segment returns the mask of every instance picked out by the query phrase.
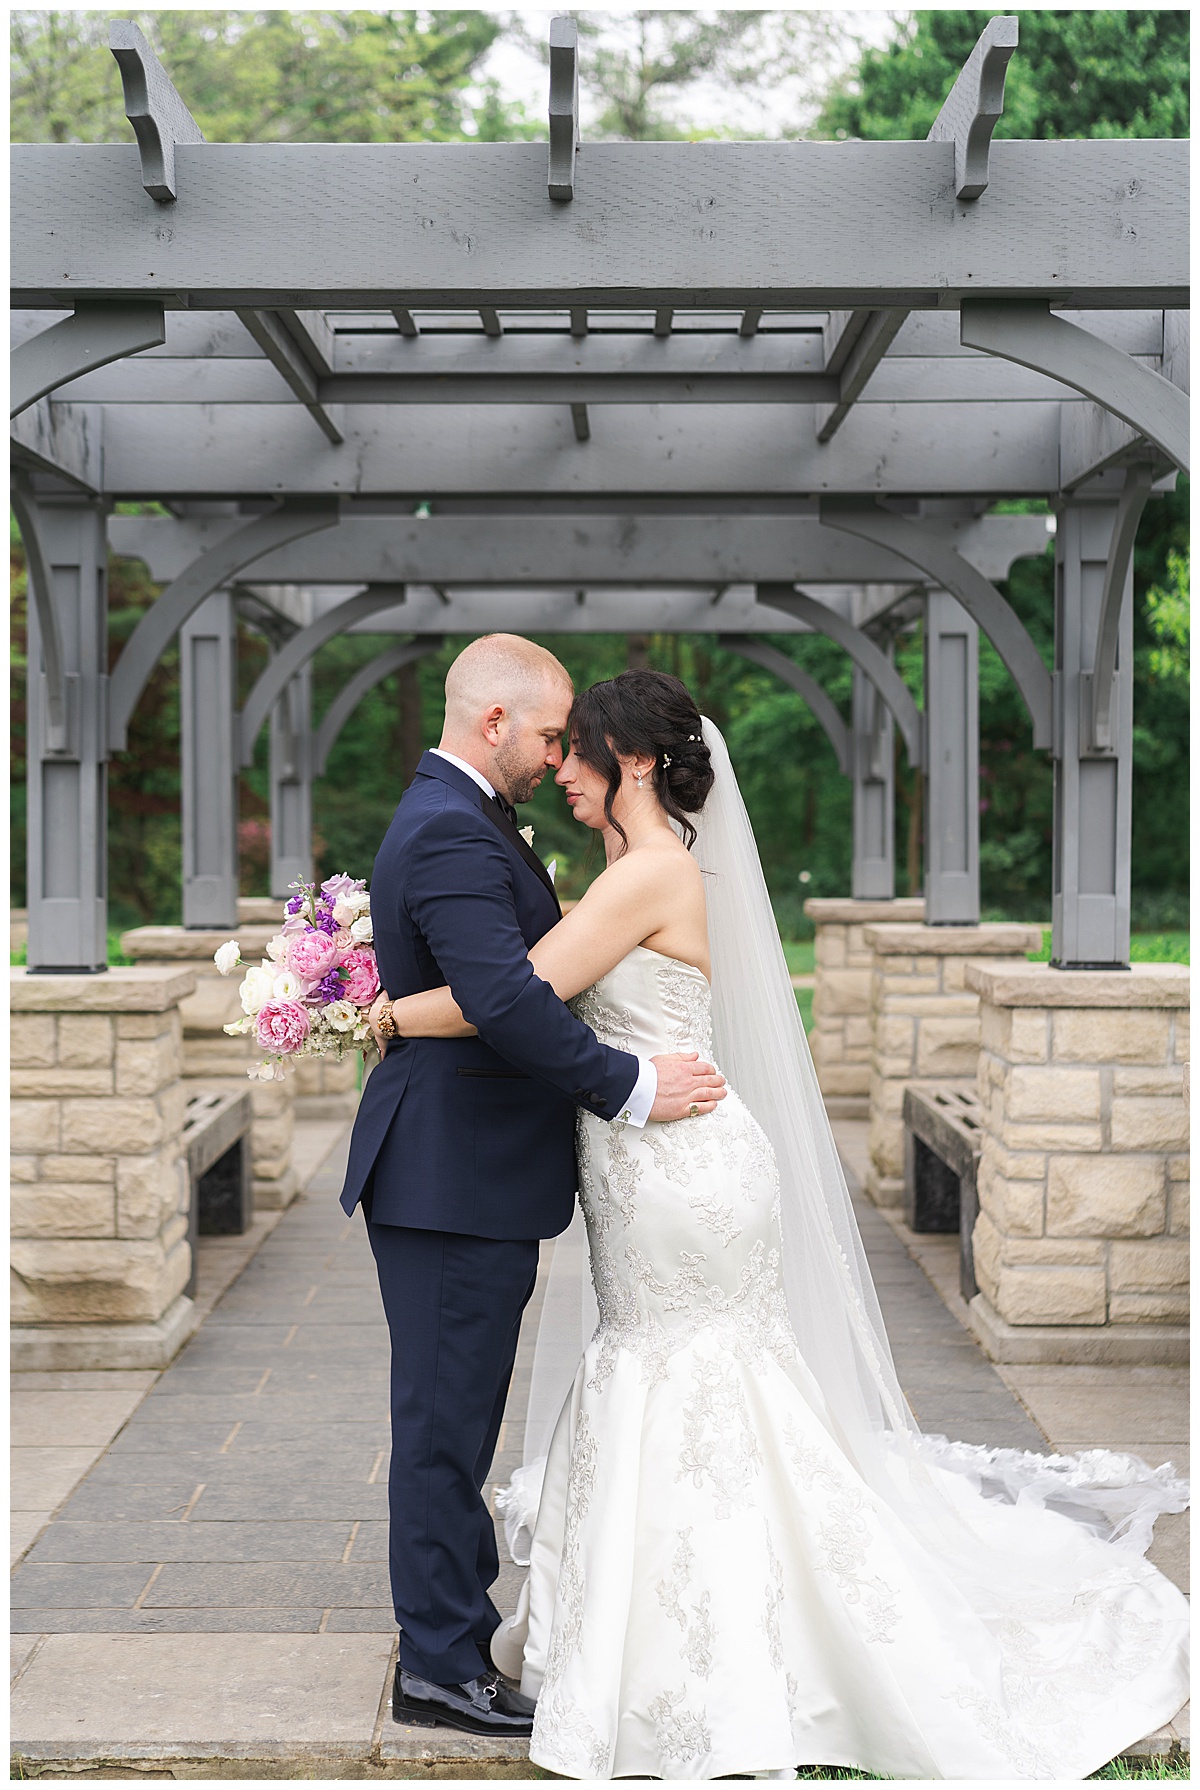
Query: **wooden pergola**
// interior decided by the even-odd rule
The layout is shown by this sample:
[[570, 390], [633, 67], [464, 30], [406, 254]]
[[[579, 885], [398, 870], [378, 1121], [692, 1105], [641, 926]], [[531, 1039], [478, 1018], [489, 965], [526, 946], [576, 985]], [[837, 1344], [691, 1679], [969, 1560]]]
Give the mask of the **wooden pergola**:
[[[579, 143], [574, 23], [552, 22], [549, 166], [545, 145], [231, 145], [207, 143], [136, 26], [111, 26], [137, 144], [19, 147], [13, 151], [13, 453], [16, 508], [30, 567], [29, 888], [31, 971], [105, 967], [105, 768], [164, 649], [181, 641], [185, 925], [232, 926], [236, 918], [236, 783], [264, 724], [272, 726], [273, 879], [278, 890], [310, 861], [311, 787], [354, 704], [383, 677], [455, 633], [704, 631], [777, 673], [811, 705], [855, 791], [854, 895], [892, 894], [892, 729], [927, 780], [926, 913], [934, 924], [978, 919], [978, 630], [993, 642], [1028, 710], [1032, 743], [1055, 760], [1054, 957], [1059, 965], [1110, 967], [1128, 962], [1132, 711], [1132, 547], [1143, 504], [1187, 466], [1188, 144], [1169, 140], [993, 141], [1017, 20], [991, 20], [924, 143]], [[1047, 499], [1056, 520], [1055, 667], [1050, 671], [998, 586], [1016, 559], [1045, 549], [1047, 518], [987, 513], [1014, 497]], [[107, 677], [104, 578], [108, 547], [142, 558], [165, 587]], [[314, 728], [309, 694], [312, 657], [337, 633], [398, 636], [351, 679]], [[850, 716], [763, 634], [826, 633], [855, 666]], [[275, 653], [239, 715], [231, 676], [239, 615], [269, 635]], [[925, 619], [925, 704], [920, 711], [890, 661], [890, 641], [919, 614]], [[114, 503], [157, 499], [168, 517], [112, 517]]]

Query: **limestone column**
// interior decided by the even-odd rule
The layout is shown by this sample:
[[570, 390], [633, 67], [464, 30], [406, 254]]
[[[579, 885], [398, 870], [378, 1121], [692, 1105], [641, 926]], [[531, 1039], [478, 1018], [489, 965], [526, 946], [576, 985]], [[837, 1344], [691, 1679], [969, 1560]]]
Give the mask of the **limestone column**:
[[981, 1000], [981, 1046], [977, 1083], [986, 1125], [978, 1177], [980, 1210], [974, 1233], [974, 1265], [980, 1291], [969, 1307], [972, 1328], [991, 1357], [1004, 1362], [1184, 1364], [1188, 1361], [1188, 1105], [1185, 1097], [1191, 972], [1184, 965], [1136, 964], [1121, 972], [1060, 971], [1041, 964], [968, 964], [965, 979]]
[[183, 921], [186, 928], [233, 927], [237, 919], [238, 885], [238, 774], [235, 736], [237, 624], [233, 597], [229, 591], [216, 591], [195, 611], [180, 631], [181, 732], [181, 801], [183, 844]]
[[196, 980], [189, 970], [116, 967], [101, 976], [10, 972], [12, 1089], [11, 1118], [12, 1342], [14, 1367], [35, 1370], [155, 1368], [166, 1366], [195, 1327], [194, 1305], [184, 1292], [191, 1270], [188, 1224], [189, 1187], [181, 1140], [186, 1094], [182, 1078], [180, 1001], [189, 996]]
[[869, 1005], [871, 1040], [868, 1149], [870, 1158], [866, 1190], [877, 1206], [902, 1206], [904, 1193], [904, 1130], [902, 1114], [904, 1088], [949, 1080], [974, 1081], [980, 1048], [979, 995], [964, 979], [969, 961], [984, 958], [1008, 965], [1026, 966], [1028, 953], [1041, 949], [1042, 933], [1040, 927], [1006, 923], [959, 927], [884, 923], [867, 925], [862, 936], [872, 952]]
[[872, 952], [863, 935], [867, 924], [887, 922], [920, 923], [924, 917], [924, 901], [920, 898], [875, 901], [838, 898], [811, 898], [804, 903], [805, 915], [814, 923], [816, 969], [813, 1008], [813, 1029], [809, 1040], [821, 1090], [830, 1117], [864, 1119], [868, 1116], [871, 1063], [870, 1001]]
[[[104, 971], [107, 961], [107, 746], [105, 693], [107, 682], [107, 583], [106, 502], [83, 499], [25, 499], [37, 534], [57, 622], [65, 677], [65, 728], [53, 736], [49, 723], [41, 634], [32, 589], [28, 606], [27, 736], [29, 967], [51, 973]], [[27, 553], [32, 575], [38, 550]]]

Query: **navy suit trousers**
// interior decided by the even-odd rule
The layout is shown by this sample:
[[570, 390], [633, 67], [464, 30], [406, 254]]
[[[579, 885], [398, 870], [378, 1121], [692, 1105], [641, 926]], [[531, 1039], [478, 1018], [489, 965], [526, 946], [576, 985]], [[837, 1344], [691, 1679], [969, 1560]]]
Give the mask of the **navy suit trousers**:
[[391, 1337], [392, 1450], [389, 1483], [391, 1584], [403, 1669], [432, 1683], [467, 1682], [484, 1670], [477, 1643], [489, 1640], [500, 1619], [488, 1593], [499, 1572], [494, 1522], [480, 1494], [494, 1455], [515, 1357], [522, 1314], [536, 1283], [539, 1241], [500, 1239], [374, 1223], [367, 1197], [367, 1225]]

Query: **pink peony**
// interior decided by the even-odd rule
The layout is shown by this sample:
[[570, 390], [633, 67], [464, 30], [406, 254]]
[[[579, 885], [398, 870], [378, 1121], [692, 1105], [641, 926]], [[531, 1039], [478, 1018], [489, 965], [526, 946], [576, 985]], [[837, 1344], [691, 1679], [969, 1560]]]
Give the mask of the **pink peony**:
[[362, 948], [351, 951], [344, 959], [342, 967], [346, 974], [344, 997], [358, 1006], [369, 1006], [379, 992], [380, 985], [374, 952]]
[[310, 1028], [309, 1016], [302, 1005], [287, 1000], [271, 999], [261, 1008], [255, 1020], [256, 1037], [260, 1047], [274, 1054], [288, 1055], [298, 1050], [308, 1036]]
[[312, 930], [290, 937], [287, 946], [287, 965], [302, 980], [313, 983], [321, 980], [338, 961], [338, 954], [332, 937], [321, 931]]

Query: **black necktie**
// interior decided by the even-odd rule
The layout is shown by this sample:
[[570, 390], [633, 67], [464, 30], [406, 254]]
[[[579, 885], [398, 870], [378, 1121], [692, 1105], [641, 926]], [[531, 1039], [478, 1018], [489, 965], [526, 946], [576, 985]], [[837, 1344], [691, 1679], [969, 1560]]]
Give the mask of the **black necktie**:
[[495, 802], [499, 809], [512, 824], [516, 825], [516, 811], [513, 805], [501, 794], [497, 791], [494, 796]]

